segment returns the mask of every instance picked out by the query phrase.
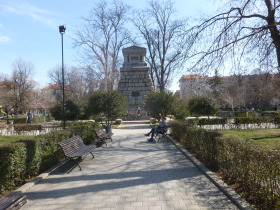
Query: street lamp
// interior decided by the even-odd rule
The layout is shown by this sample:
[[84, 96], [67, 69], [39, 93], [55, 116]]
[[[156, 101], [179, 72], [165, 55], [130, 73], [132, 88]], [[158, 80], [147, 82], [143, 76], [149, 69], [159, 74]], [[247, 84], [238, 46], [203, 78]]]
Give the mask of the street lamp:
[[64, 62], [63, 45], [63, 34], [64, 34], [66, 29], [66, 25], [60, 25], [59, 27], [59, 31], [61, 35], [62, 51], [62, 105], [63, 111], [62, 109], [63, 113], [63, 126], [64, 130], [66, 126], [65, 111], [65, 97], [64, 88], [65, 90], [64, 85]]
[[18, 103], [19, 89], [19, 84], [16, 80], [15, 78], [14, 83], [14, 89], [16, 94], [15, 105], [15, 115], [17, 119], [18, 117]]

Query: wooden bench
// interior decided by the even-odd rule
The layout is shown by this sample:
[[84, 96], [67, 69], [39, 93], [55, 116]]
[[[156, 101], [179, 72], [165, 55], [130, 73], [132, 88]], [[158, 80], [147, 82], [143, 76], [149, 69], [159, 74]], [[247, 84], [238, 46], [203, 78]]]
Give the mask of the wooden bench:
[[8, 197], [2, 196], [0, 196], [0, 210], [15, 210], [20, 209], [26, 202], [27, 204], [27, 197], [24, 195], [17, 195], [15, 196]]
[[106, 133], [104, 129], [101, 127], [100, 127], [98, 128], [93, 129], [94, 132], [98, 140], [99, 141], [103, 142], [107, 147], [107, 144], [105, 140], [107, 139], [111, 139], [112, 142], [112, 137], [113, 133]]
[[82, 170], [80, 165], [78, 159], [83, 159], [86, 155], [90, 153], [93, 157], [94, 159], [94, 155], [92, 154], [92, 150], [96, 147], [93, 145], [85, 145], [80, 136], [74, 136], [70, 138], [59, 143], [58, 144], [62, 149], [66, 158], [67, 159], [71, 160], [75, 160], [80, 169], [81, 170]]
[[161, 138], [166, 138], [164, 139], [169, 140], [168, 133], [168, 126], [166, 127], [162, 127], [158, 128], [157, 132], [155, 134], [155, 140], [156, 138], [158, 142], [159, 142]]

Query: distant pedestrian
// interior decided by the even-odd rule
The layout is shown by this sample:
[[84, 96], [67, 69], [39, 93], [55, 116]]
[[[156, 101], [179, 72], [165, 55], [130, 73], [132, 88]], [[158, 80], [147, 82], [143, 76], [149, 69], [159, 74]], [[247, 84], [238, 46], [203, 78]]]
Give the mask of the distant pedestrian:
[[142, 110], [139, 106], [136, 111], [136, 118], [140, 117], [141, 116], [141, 112]]
[[32, 119], [33, 117], [30, 111], [30, 109], [27, 114], [26, 122], [31, 124], [32, 123]]

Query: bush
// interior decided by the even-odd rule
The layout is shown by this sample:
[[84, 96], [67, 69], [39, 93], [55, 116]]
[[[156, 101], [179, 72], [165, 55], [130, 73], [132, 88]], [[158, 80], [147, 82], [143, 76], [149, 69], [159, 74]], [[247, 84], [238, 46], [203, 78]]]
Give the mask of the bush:
[[279, 128], [280, 122], [280, 117], [277, 116], [276, 118], [275, 116], [273, 120], [274, 124], [278, 125]]
[[14, 127], [14, 131], [19, 135], [25, 132], [26, 131], [30, 132], [31, 131], [35, 130], [38, 131], [36, 130], [42, 131], [43, 128], [41, 124], [15, 124]]
[[23, 140], [8, 144], [0, 146], [0, 155], [1, 159], [0, 164], [0, 195], [4, 192], [12, 189], [21, 185], [27, 181], [25, 180], [35, 176], [53, 166], [59, 161], [65, 157], [57, 145], [57, 143], [62, 141], [75, 135], [80, 135], [86, 144], [92, 143], [95, 139], [93, 128], [99, 126], [99, 123], [78, 123], [74, 126], [70, 127], [65, 130], [53, 132], [47, 134], [31, 137], [27, 140]]
[[25, 124], [26, 122], [26, 118], [13, 118], [14, 122], [14, 124]]
[[269, 123], [273, 123], [274, 122], [273, 118], [269, 117], [238, 117], [234, 118], [234, 125], [238, 128], [240, 128], [240, 126], [247, 126], [247, 128], [249, 128], [248, 126], [251, 124], [256, 124], [257, 126], [261, 126], [261, 124]]
[[184, 140], [186, 135], [186, 126], [184, 121], [182, 120], [171, 120], [169, 124], [171, 128], [171, 132], [173, 137], [180, 142]]
[[279, 186], [280, 180], [280, 151], [271, 150], [257, 145], [250, 141], [229, 137], [222, 136], [220, 133], [192, 127], [187, 127], [183, 121], [171, 122], [172, 135], [176, 139], [206, 165], [222, 173], [222, 176], [231, 184], [235, 184], [242, 188], [243, 193], [261, 209], [276, 209], [280, 207], [280, 190]]
[[174, 116], [178, 119], [182, 119], [188, 115], [188, 113], [187, 104], [171, 92], [151, 92], [148, 96], [144, 106], [145, 110], [149, 113], [150, 116], [158, 120], [160, 120], [161, 117], [165, 117], [169, 115], [173, 115]]
[[278, 111], [262, 111], [261, 114], [261, 116], [265, 116], [278, 117], [280, 116], [280, 112]]
[[71, 121], [69, 129], [70, 128], [72, 132], [72, 135], [76, 135], [80, 136], [83, 140], [85, 144], [90, 144], [94, 143], [95, 139], [96, 139], [95, 134], [93, 131], [94, 128], [99, 127], [100, 124], [97, 122], [72, 122]]
[[[73, 101], [69, 100], [68, 99], [65, 103], [65, 118], [68, 122], [69, 119], [70, 121], [79, 119], [80, 115], [80, 111], [79, 106], [74, 103]], [[60, 103], [58, 103], [53, 107], [50, 110], [52, 116], [57, 120], [63, 120], [63, 109], [61, 101]]]
[[198, 120], [198, 124], [199, 126], [206, 125], [225, 125], [227, 123], [227, 119], [226, 118], [218, 119], [220, 118], [209, 119], [203, 118]]
[[244, 118], [242, 117], [246, 118], [251, 117], [251, 118], [256, 116], [257, 113], [253, 111], [235, 111], [234, 113], [234, 117], [240, 118]]
[[216, 100], [213, 98], [205, 96], [198, 96], [191, 98], [188, 103], [190, 113], [196, 115], [200, 116], [203, 115], [207, 116], [214, 115], [219, 109], [220, 108]]
[[173, 108], [172, 113], [176, 119], [184, 119], [189, 115], [189, 111], [188, 108], [187, 103], [179, 98], [175, 98], [175, 101], [173, 103]]
[[39, 124], [39, 123], [43, 123], [44, 121], [44, 116], [42, 115], [34, 115], [36, 116], [32, 119], [32, 123]]
[[276, 209], [280, 207], [280, 190], [279, 186], [280, 180], [279, 173], [280, 175], [280, 152], [271, 150], [257, 145], [251, 141], [247, 141], [237, 138], [220, 136], [222, 137], [217, 138], [217, 164], [225, 179], [231, 183], [238, 183], [242, 189], [246, 197], [252, 199], [259, 209]]
[[127, 112], [127, 104], [126, 99], [122, 94], [117, 91], [110, 91], [108, 92], [98, 91], [96, 92], [95, 92], [89, 97], [87, 109], [87, 114], [90, 115], [98, 115], [103, 114], [106, 118], [108, 123], [116, 118], [124, 116]]

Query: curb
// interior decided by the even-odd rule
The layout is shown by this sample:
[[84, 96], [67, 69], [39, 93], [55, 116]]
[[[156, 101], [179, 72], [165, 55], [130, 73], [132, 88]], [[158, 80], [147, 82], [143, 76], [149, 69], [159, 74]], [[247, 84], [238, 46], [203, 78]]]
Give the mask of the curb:
[[255, 209], [246, 201], [238, 194], [231, 188], [205, 166], [191, 154], [182, 146], [173, 139], [169, 137], [170, 142], [186, 157], [199, 169], [199, 171], [203, 173], [216, 187], [234, 203], [239, 209], [244, 210], [251, 210]]
[[8, 195], [8, 197], [17, 195], [22, 194], [35, 185], [44, 179], [49, 176], [49, 174], [65, 163], [65, 161], [63, 161], [56, 164], [56, 165], [50, 168], [32, 180], [26, 183], [22, 186], [18, 188], [13, 192]]

